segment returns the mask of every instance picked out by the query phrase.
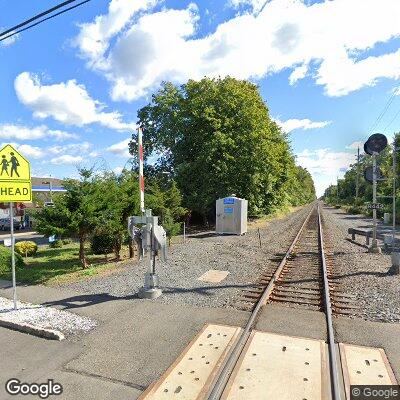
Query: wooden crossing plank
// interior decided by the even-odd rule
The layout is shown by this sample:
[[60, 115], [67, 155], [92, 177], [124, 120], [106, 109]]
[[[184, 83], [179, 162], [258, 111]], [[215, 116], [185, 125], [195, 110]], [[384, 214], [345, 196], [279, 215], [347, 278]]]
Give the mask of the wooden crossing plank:
[[345, 386], [346, 398], [350, 400], [350, 385], [397, 385], [396, 379], [386, 356], [385, 351], [381, 348], [375, 348], [346, 344], [340, 343], [339, 345], [341, 361]]
[[139, 398], [139, 400], [166, 400], [170, 399], [189, 400], [203, 399], [208, 390], [211, 383], [218, 372], [224, 359], [237, 339], [242, 330], [241, 328], [229, 326], [213, 324], [207, 324], [189, 344], [177, 359], [158, 380], [149, 387]]
[[327, 352], [325, 343], [319, 340], [299, 338], [257, 331], [253, 331], [226, 387], [222, 399], [227, 400], [259, 400], [268, 399], [291, 400], [296, 399], [319, 400], [329, 398], [329, 382], [327, 364]]

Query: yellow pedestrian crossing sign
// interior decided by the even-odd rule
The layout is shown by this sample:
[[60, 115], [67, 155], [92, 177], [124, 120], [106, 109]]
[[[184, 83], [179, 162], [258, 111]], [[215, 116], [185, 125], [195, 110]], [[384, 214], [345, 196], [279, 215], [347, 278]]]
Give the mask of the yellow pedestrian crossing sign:
[[7, 145], [0, 150], [0, 202], [17, 202], [32, 201], [32, 194], [30, 170], [30, 164], [17, 150], [10, 145]]

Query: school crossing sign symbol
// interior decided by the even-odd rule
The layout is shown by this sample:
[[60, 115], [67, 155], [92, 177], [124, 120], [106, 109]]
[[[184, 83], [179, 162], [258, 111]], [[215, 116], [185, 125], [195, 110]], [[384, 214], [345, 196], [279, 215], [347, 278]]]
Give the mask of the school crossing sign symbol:
[[31, 179], [30, 172], [30, 164], [19, 152], [10, 145], [7, 145], [0, 150], [0, 202], [18, 202], [31, 201], [32, 199]]

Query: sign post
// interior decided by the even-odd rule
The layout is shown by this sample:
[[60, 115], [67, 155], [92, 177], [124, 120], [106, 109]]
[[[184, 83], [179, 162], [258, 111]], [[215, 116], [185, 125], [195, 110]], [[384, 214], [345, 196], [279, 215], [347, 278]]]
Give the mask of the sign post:
[[30, 164], [19, 152], [10, 145], [5, 145], [0, 151], [0, 202], [9, 203], [11, 240], [11, 265], [12, 273], [13, 295], [14, 310], [18, 309], [17, 308], [16, 279], [15, 266], [15, 251], [14, 228], [14, 211], [13, 202], [23, 202], [32, 200], [32, 195], [30, 169]]

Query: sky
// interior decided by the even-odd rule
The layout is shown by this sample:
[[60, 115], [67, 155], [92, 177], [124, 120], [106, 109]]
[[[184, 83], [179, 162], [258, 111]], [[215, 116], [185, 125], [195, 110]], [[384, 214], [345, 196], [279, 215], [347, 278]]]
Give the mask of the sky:
[[[384, 133], [391, 139], [400, 126], [400, 0], [394, 0], [120, 0], [93, 0], [83, 5], [0, 43], [0, 144], [12, 143], [31, 162], [32, 176], [77, 177], [77, 167], [95, 167], [120, 172], [129, 159], [127, 144], [137, 121], [137, 110], [147, 104], [162, 81], [168, 80], [178, 84], [205, 76], [215, 77], [228, 75], [256, 83], [273, 119], [287, 132], [298, 164], [308, 169], [312, 175], [319, 195], [340, 177], [354, 160], [357, 149], [374, 132]], [[47, 0], [36, 2], [0, 0], [0, 29], [4, 30], [58, 3]]]

